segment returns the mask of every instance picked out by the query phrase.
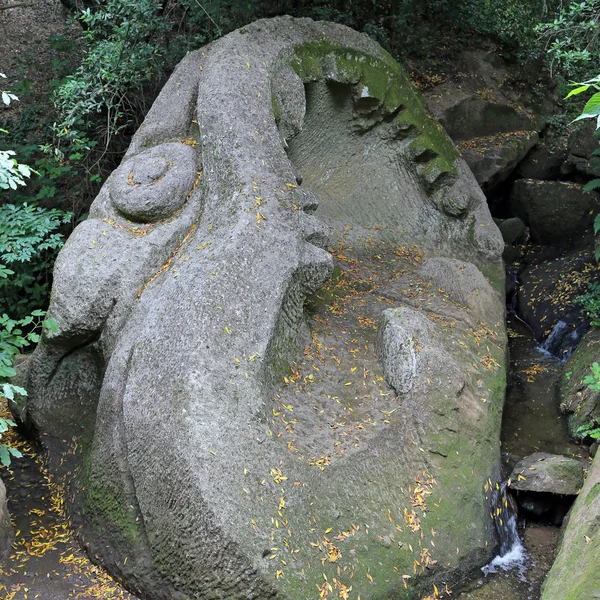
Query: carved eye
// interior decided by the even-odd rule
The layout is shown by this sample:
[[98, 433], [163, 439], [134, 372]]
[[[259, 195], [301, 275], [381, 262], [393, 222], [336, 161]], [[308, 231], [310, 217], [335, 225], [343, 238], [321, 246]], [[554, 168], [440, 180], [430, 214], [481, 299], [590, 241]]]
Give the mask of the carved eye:
[[195, 149], [182, 143], [175, 142], [160, 145], [145, 151], [129, 159], [120, 166], [114, 174], [110, 183], [110, 193], [113, 204], [124, 216], [138, 222], [154, 222], [170, 216], [184, 204], [189, 193], [193, 188], [197, 172], [197, 162]]

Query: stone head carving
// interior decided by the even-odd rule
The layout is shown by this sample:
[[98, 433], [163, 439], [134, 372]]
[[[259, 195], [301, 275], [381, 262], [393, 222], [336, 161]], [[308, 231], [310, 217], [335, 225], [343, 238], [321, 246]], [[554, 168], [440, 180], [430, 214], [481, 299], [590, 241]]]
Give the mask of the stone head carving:
[[[423, 577], [434, 560], [459, 568], [455, 547], [459, 528], [466, 563], [480, 558], [480, 545], [493, 537], [481, 488], [496, 467], [503, 374], [500, 368], [479, 367], [485, 355], [499, 367], [503, 359], [503, 302], [480, 272], [498, 274], [502, 244], [475, 180], [438, 124], [431, 120], [401, 68], [372, 40], [340, 25], [279, 18], [255, 23], [185, 57], [157, 99], [119, 167], [105, 183], [86, 220], [72, 233], [57, 262], [50, 315], [58, 322], [58, 333], [47, 333], [30, 362], [27, 417], [51, 439], [79, 438], [78, 476], [72, 481], [88, 544], [112, 569], [149, 598], [313, 598], [316, 590], [352, 588], [366, 598], [388, 598], [404, 586], [393, 567], [412, 573], [417, 557]], [[434, 550], [422, 537], [459, 503], [466, 524], [451, 524]], [[415, 500], [416, 487], [432, 499], [427, 508]], [[486, 351], [472, 340], [490, 335]], [[469, 477], [455, 474], [458, 457]], [[459, 429], [472, 440], [465, 445], [457, 439]], [[481, 302], [469, 304], [470, 293], [481, 295]], [[455, 293], [441, 291], [451, 281]]]

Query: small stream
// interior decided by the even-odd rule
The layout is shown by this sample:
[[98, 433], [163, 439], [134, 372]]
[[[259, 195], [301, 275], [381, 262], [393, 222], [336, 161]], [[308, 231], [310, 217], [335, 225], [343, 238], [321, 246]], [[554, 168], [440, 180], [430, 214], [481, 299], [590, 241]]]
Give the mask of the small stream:
[[[587, 453], [570, 439], [565, 418], [559, 411], [559, 384], [562, 367], [561, 361], [538, 346], [526, 325], [513, 317], [508, 323], [510, 362], [509, 378], [504, 410], [501, 436], [502, 446], [503, 476], [508, 477], [516, 463], [523, 458], [537, 451], [587, 458]], [[519, 523], [519, 532], [522, 544], [515, 544], [510, 554], [498, 559], [477, 573], [466, 583], [455, 591], [455, 597], [476, 600], [539, 600], [542, 583], [552, 564], [559, 529], [552, 525], [525, 521]]]

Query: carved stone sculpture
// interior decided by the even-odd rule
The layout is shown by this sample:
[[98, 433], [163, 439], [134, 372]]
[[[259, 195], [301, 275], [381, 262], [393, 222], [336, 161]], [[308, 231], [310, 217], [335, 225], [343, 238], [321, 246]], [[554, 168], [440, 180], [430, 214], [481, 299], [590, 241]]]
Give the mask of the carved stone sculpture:
[[58, 322], [57, 333], [47, 331], [29, 363], [27, 417], [51, 447], [75, 438], [74, 515], [81, 515], [85, 544], [108, 568], [150, 599], [220, 598], [225, 599], [348, 597], [392, 599], [406, 587], [428, 587], [437, 575], [446, 580], [484, 560], [493, 552], [494, 534], [485, 495], [500, 463], [498, 443], [504, 388], [504, 338], [501, 253], [504, 245], [474, 178], [439, 125], [426, 115], [421, 99], [398, 64], [374, 41], [341, 25], [284, 17], [256, 22], [186, 56], [170, 78], [132, 142], [122, 164], [107, 180], [85, 221], [71, 235], [57, 261], [49, 316]]

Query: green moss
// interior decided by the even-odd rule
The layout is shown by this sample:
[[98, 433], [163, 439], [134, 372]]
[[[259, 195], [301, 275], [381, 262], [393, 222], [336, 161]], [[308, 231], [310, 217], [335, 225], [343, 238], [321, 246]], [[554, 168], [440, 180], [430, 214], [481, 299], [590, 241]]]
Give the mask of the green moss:
[[91, 443], [87, 443], [82, 454], [82, 467], [80, 479], [83, 507], [88, 516], [102, 525], [102, 529], [110, 528], [123, 539], [126, 544], [135, 547], [139, 538], [139, 525], [136, 519], [137, 515], [134, 510], [126, 507], [115, 491], [110, 483], [103, 485], [97, 476], [91, 476]]
[[281, 119], [281, 107], [279, 102], [277, 98], [273, 95], [272, 96], [272, 112], [274, 117], [277, 122]]
[[431, 150], [435, 155], [435, 168], [456, 175], [454, 163], [459, 156], [441, 126], [428, 115], [422, 98], [412, 85], [401, 66], [386, 54], [382, 54], [383, 58], [377, 58], [324, 40], [301, 45], [295, 48], [295, 57], [291, 65], [304, 82], [322, 79], [326, 70], [330, 77], [341, 83], [361, 85], [368, 90], [368, 96], [380, 100], [387, 115], [399, 110], [396, 120], [401, 126], [414, 126], [416, 134], [410, 145], [414, 153], [418, 154], [425, 150]]
[[[493, 263], [489, 262], [481, 268], [483, 274], [493, 288], [504, 296], [506, 284], [506, 277], [504, 267], [501, 262]], [[473, 231], [473, 238], [474, 236], [475, 220], [473, 219], [472, 223]]]
[[586, 496], [584, 502], [585, 505], [588, 505], [596, 499], [600, 494], [600, 483], [596, 483], [592, 488]]

